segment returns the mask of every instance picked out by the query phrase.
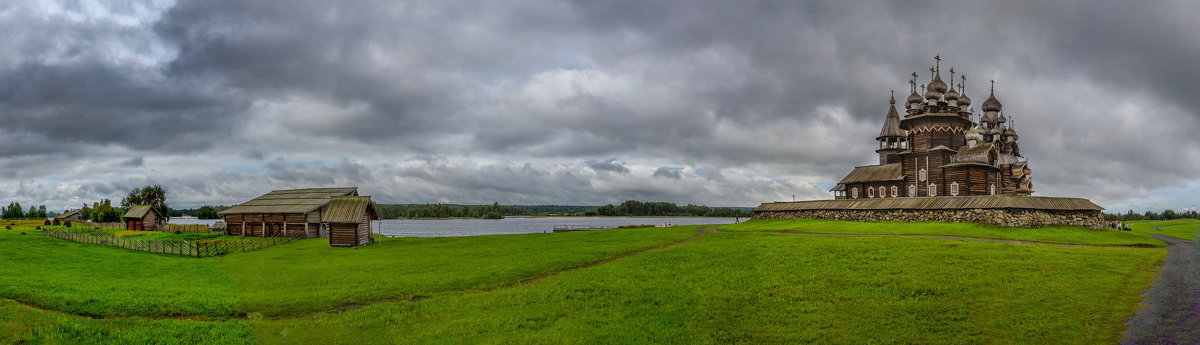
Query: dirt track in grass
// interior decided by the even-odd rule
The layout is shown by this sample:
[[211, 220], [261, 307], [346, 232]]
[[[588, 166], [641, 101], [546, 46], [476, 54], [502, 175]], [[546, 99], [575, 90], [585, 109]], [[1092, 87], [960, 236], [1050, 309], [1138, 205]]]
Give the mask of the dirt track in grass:
[[1158, 281], [1143, 293], [1143, 308], [1128, 320], [1128, 326], [1123, 344], [1200, 344], [1200, 250], [1195, 242], [1167, 236], [1152, 234], [1150, 235], [1166, 243], [1169, 253], [1162, 267]]

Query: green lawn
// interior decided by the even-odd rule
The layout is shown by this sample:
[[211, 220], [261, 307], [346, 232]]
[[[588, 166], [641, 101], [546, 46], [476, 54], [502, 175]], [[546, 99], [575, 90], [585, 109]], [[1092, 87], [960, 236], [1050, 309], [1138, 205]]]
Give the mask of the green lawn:
[[1165, 246], [1162, 242], [1144, 234], [1126, 231], [1111, 230], [1092, 230], [1078, 227], [1054, 226], [1039, 228], [1011, 228], [975, 223], [903, 222], [859, 222], [810, 219], [768, 219], [764, 220], [752, 220], [741, 223], [721, 226], [721, 231], [776, 232], [854, 234], [946, 235], [953, 236], [1032, 241], [1053, 243], [1099, 245]]
[[139, 317], [108, 319], [92, 319], [30, 308], [8, 299], [0, 298], [0, 344], [131, 344], [146, 345], [150, 344], [173, 345], [225, 345], [254, 344], [252, 328], [248, 321], [240, 320], [217, 322], [209, 322], [178, 320], [153, 320]]
[[884, 344], [1114, 344], [1165, 254], [1163, 249], [1104, 247], [1064, 247], [909, 238], [851, 238], [783, 236], [771, 234], [718, 233], [683, 246], [643, 254], [590, 269], [567, 273], [529, 286], [467, 295], [439, 297], [417, 302], [387, 303], [342, 313], [283, 320], [253, 320], [257, 338], [265, 344], [449, 344], [472, 343], [501, 344], [637, 344], [648, 343], [711, 344], [741, 343]]
[[494, 288], [537, 276], [696, 236], [696, 226], [537, 234], [434, 238], [404, 238], [386, 239], [380, 244], [351, 249], [328, 247], [328, 239], [312, 239], [249, 253], [230, 255], [220, 259], [240, 288], [240, 298], [248, 310], [259, 311], [269, 316], [294, 314], [380, 300], [436, 295], [459, 291]]
[[[755, 221], [721, 227], [721, 232], [699, 235], [696, 226], [500, 236], [389, 239], [360, 249], [329, 248], [325, 239], [304, 240], [256, 251], [215, 258], [179, 257], [77, 243], [43, 236], [29, 226], [0, 231], [0, 343], [207, 344], [271, 343], [416, 344], [704, 343], [959, 344], [1087, 344], [1115, 342], [1167, 251], [1160, 248], [1055, 246], [961, 241], [930, 238], [785, 236], [769, 232], [932, 234], [1070, 243], [1125, 245], [1162, 244], [1140, 232], [1093, 231], [1075, 228], [1011, 229], [969, 224], [802, 221]], [[28, 307], [14, 301], [75, 314], [113, 316], [108, 319], [92, 319]], [[190, 315], [181, 319], [126, 317], [120, 315]], [[548, 275], [546, 279], [523, 283], [531, 278]]]
[[[1189, 240], [1194, 240], [1197, 235], [1197, 231], [1200, 230], [1200, 220], [1192, 219], [1174, 219], [1176, 220], [1156, 221], [1134, 221], [1126, 222], [1133, 232], [1163, 235]], [[1160, 228], [1154, 231], [1155, 226]]]
[[[104, 316], [127, 315], [186, 315], [227, 316], [237, 312], [237, 291], [225, 268], [214, 260], [156, 254], [118, 248], [79, 243], [46, 236], [28, 226], [0, 232], [0, 296], [48, 308], [83, 315]], [[28, 235], [19, 235], [23, 230]]]

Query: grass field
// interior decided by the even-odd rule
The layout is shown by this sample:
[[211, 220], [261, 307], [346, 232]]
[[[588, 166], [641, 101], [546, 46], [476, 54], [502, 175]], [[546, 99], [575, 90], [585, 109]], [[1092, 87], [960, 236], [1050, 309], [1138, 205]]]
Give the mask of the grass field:
[[[1166, 253], [1164, 249], [1128, 247], [1075, 247], [1033, 244], [987, 243], [930, 238], [785, 236], [768, 232], [931, 234], [1106, 245], [1162, 244], [1142, 233], [1093, 231], [1068, 228], [1050, 230], [1008, 229], [977, 225], [787, 221], [753, 222], [723, 226], [720, 233], [698, 234], [698, 226], [502, 236], [392, 239], [360, 249], [331, 248], [321, 239], [299, 241], [258, 251], [215, 258], [176, 257], [72, 242], [41, 236], [29, 225], [0, 233], [0, 343], [203, 344], [381, 344], [756, 343], [888, 344], [893, 343], [976, 344], [1090, 344], [1115, 342]], [[96, 320], [61, 313], [112, 316]], [[42, 311], [14, 301], [51, 309]]]
[[[1156, 221], [1131, 221], [1127, 223], [1133, 232], [1149, 234], [1155, 234], [1174, 237], [1189, 240], [1194, 240], [1197, 236], [1197, 231], [1200, 231], [1200, 220], [1192, 219], [1174, 219], [1176, 220]], [[1158, 226], [1159, 230], [1153, 230]]]
[[290, 320], [259, 320], [254, 323], [259, 340], [275, 344], [502, 343], [568, 344], [609, 343], [628, 344], [651, 343], [712, 344], [742, 343], [887, 344], [895, 343], [928, 344], [1087, 344], [1114, 343], [1163, 256], [1162, 249], [1049, 246], [968, 242], [913, 238], [810, 238], [764, 234], [717, 233], [693, 244], [644, 254], [584, 271], [573, 272], [524, 288], [379, 305], [340, 314], [326, 314]]
[[1098, 245], [1165, 246], [1162, 242], [1144, 234], [1117, 230], [1092, 230], [1078, 227], [1052, 226], [1041, 228], [1009, 228], [977, 223], [901, 222], [878, 222], [874, 223], [821, 220], [814, 219], [782, 220], [771, 219], [767, 220], [752, 220], [741, 223], [722, 226], [722, 231], [779, 232], [810, 233], [929, 235], [941, 235], [1072, 244]]

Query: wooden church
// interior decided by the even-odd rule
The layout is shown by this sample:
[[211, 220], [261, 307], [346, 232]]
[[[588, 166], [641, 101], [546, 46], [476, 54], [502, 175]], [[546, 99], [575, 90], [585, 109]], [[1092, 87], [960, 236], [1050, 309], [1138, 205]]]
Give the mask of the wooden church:
[[[913, 73], [910, 82], [910, 93], [904, 105], [905, 115], [900, 118], [894, 95], [878, 138], [879, 165], [857, 167], [844, 177], [832, 190], [836, 199], [859, 199], [917, 197], [1004, 195], [1029, 196], [1034, 192], [1028, 160], [1021, 155], [1017, 142], [1018, 134], [1002, 111], [1002, 103], [995, 97], [993, 81], [991, 94], [981, 105], [983, 113], [976, 123], [971, 99], [965, 93], [966, 77], [962, 75], [957, 88], [944, 82], [940, 75], [940, 57], [934, 57], [938, 61], [930, 70], [931, 82], [921, 86], [924, 97], [917, 93], [917, 74]], [[953, 83], [955, 70], [951, 67], [950, 74]]]

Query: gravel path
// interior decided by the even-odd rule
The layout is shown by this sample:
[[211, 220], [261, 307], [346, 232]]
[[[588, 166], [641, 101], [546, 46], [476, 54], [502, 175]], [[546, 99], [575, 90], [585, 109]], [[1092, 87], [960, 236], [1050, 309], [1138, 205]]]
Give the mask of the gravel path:
[[1200, 344], [1200, 248], [1192, 241], [1166, 236], [1152, 234], [1150, 235], [1166, 243], [1169, 253], [1163, 265], [1159, 280], [1143, 293], [1144, 308], [1128, 320], [1127, 336], [1121, 344]]

